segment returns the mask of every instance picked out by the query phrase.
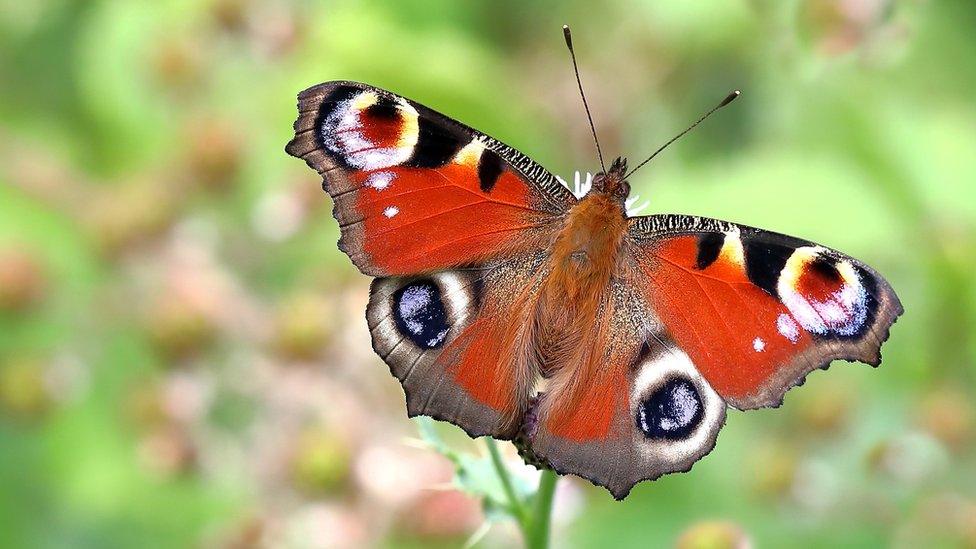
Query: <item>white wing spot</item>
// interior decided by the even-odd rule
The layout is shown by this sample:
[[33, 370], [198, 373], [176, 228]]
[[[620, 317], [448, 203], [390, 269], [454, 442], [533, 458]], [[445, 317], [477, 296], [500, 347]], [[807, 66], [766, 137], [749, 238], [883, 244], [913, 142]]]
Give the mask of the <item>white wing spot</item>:
[[796, 343], [799, 337], [799, 327], [794, 319], [789, 315], [785, 313], [781, 313], [777, 319], [777, 329], [779, 333], [792, 342]]
[[382, 190], [388, 187], [395, 176], [392, 172], [382, 171], [371, 174], [368, 178], [366, 185], [377, 190]]
[[763, 339], [756, 337], [753, 341], [752, 346], [753, 344], [753, 349], [757, 352], [763, 352], [765, 348], [765, 343]]
[[399, 213], [399, 209], [397, 207], [393, 206], [389, 206], [384, 210], [383, 214], [388, 218], [392, 218], [398, 214]]

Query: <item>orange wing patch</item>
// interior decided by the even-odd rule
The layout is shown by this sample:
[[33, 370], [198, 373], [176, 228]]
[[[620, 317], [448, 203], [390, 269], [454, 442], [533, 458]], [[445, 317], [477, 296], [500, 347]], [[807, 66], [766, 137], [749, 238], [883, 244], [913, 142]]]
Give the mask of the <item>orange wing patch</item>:
[[516, 394], [516, 380], [512, 375], [512, 362], [514, 358], [510, 344], [506, 344], [506, 339], [512, 339], [501, 328], [497, 318], [479, 318], [461, 334], [454, 344], [458, 349], [463, 349], [457, 362], [447, 368], [457, 384], [465, 390], [472, 398], [494, 410], [510, 416], [515, 410], [519, 395]]
[[605, 366], [608, 372], [593, 381], [572, 400], [564, 402], [553, 402], [550, 413], [545, 421], [545, 425], [553, 435], [575, 442], [588, 442], [608, 439], [613, 422], [620, 414], [626, 412], [626, 389], [628, 385], [625, 373], [625, 363], [616, 362]]
[[[528, 416], [524, 450], [532, 460], [547, 463], [558, 472], [577, 474], [605, 487], [618, 499], [622, 499], [637, 482], [671, 472], [688, 470], [694, 462], [709, 452], [724, 421], [726, 404], [708, 384], [685, 354], [665, 341], [646, 302], [631, 285], [615, 281], [610, 283], [600, 315], [581, 339], [579, 348], [587, 349], [554, 373]], [[596, 369], [585, 363], [592, 359], [597, 360]]]
[[427, 271], [446, 265], [454, 266], [477, 263], [506, 251], [515, 251], [529, 243], [525, 235], [544, 223], [545, 218], [528, 206], [529, 198], [526, 185], [510, 172], [502, 173], [490, 194], [480, 190], [477, 169], [465, 164], [451, 163], [437, 169], [400, 167], [371, 172], [363, 172], [355, 176], [361, 189], [356, 195], [355, 205], [348, 205], [362, 221], [363, 251], [374, 265], [388, 274], [407, 274]]
[[697, 237], [687, 236], [665, 241], [654, 253], [660, 260], [653, 270], [644, 271], [652, 282], [650, 289], [655, 310], [675, 341], [691, 358], [697, 368], [719, 394], [732, 399], [746, 397], [775, 372], [777, 367], [810, 343], [809, 335], [798, 331], [780, 332], [779, 315], [789, 315], [786, 307], [748, 281], [742, 266], [721, 258], [700, 271], [695, 268]]
[[[697, 269], [698, 237], [684, 236], [663, 241], [652, 251], [657, 260], [653, 266], [641, 265], [652, 283], [648, 288], [655, 310], [675, 341], [690, 357], [698, 369], [716, 391], [731, 400], [746, 398], [774, 374], [779, 366], [810, 344], [810, 335], [795, 328], [787, 307], [748, 280], [743, 260], [724, 254], [703, 269]], [[730, 246], [742, 248], [741, 244]]]

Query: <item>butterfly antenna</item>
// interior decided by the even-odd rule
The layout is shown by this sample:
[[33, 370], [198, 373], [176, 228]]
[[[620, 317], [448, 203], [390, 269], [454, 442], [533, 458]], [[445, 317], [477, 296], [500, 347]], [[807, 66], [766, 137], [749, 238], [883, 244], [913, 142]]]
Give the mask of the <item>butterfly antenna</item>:
[[734, 101], [740, 94], [740, 90], [735, 90], [730, 93], [717, 105], [700, 117], [697, 121], [668, 141], [658, 149], [645, 160], [639, 164], [624, 176], [625, 179], [649, 162], [670, 145], [693, 129], [716, 111]]
[[607, 172], [593, 121], [583, 89], [573, 46], [572, 41], [571, 32], [568, 25], [563, 25], [563, 29], [565, 40], [571, 56], [575, 75], [579, 91], [589, 123], [594, 142], [596, 147], [601, 167], [603, 173]]

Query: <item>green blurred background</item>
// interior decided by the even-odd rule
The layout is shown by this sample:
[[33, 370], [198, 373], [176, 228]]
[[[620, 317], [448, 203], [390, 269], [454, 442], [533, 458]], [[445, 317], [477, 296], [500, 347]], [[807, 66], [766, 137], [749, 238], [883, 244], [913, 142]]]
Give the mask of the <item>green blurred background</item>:
[[[0, 0], [0, 544], [12, 547], [308, 547], [461, 545], [485, 520], [478, 500], [451, 489], [451, 464], [413, 442], [417, 426], [406, 419], [401, 389], [371, 349], [363, 315], [369, 283], [334, 246], [339, 233], [316, 175], [286, 153], [298, 90], [328, 79], [356, 79], [399, 92], [512, 144], [564, 178], [597, 167], [559, 26], [572, 24], [583, 77], [605, 151], [638, 160], [735, 87], [744, 95], [645, 169], [631, 182], [654, 212], [679, 212], [718, 217], [808, 238], [864, 259], [891, 280], [907, 310], [884, 347], [884, 367], [838, 364], [828, 372], [816, 372], [777, 409], [731, 414], [715, 449], [690, 472], [639, 485], [623, 504], [576, 478], [560, 483], [553, 536], [560, 547], [663, 546], [699, 547], [976, 546], [976, 453], [973, 398], [976, 336], [976, 3], [968, 0], [777, 0], [457, 2], [250, 1]], [[519, 540], [514, 525], [494, 523], [480, 546], [507, 546]], [[454, 445], [484, 451], [445, 427]]]

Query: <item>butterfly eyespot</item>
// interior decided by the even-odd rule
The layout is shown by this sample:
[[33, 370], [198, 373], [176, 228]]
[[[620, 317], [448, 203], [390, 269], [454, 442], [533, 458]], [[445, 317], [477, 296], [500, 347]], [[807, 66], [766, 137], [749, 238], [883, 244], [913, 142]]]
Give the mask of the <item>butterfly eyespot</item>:
[[871, 296], [865, 284], [869, 277], [848, 261], [832, 259], [824, 254], [822, 248], [812, 246], [797, 248], [786, 262], [778, 282], [777, 292], [797, 323], [812, 334], [842, 337], [858, 337], [869, 322], [869, 314], [872, 307]]
[[393, 294], [393, 314], [398, 331], [421, 349], [435, 349], [443, 344], [451, 328], [439, 286], [433, 280], [426, 279], [413, 282], [402, 287]]
[[377, 170], [399, 165], [411, 157], [418, 140], [418, 112], [404, 100], [370, 90], [361, 90], [351, 87], [339, 87], [321, 104], [317, 125], [322, 146], [348, 166], [364, 170]]
[[636, 421], [639, 428], [646, 437], [653, 439], [667, 439], [672, 440], [683, 439], [691, 435], [704, 418], [704, 405], [701, 397], [693, 382], [684, 378], [671, 378], [638, 404]]

